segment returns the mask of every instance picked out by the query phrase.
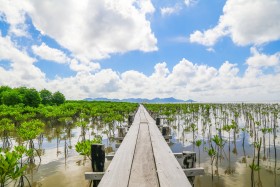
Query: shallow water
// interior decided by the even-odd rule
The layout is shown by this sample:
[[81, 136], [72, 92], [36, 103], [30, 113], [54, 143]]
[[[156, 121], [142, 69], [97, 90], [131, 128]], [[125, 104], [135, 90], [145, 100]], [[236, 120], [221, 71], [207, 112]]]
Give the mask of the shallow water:
[[[34, 139], [35, 149], [40, 147], [43, 151], [42, 160], [40, 164], [38, 157], [36, 160], [36, 166], [32, 169], [28, 170], [27, 176], [33, 187], [44, 186], [48, 187], [65, 186], [88, 186], [89, 182], [84, 179], [84, 173], [87, 171], [91, 171], [91, 165], [89, 160], [79, 155], [75, 150], [75, 145], [79, 139], [81, 130], [80, 128], [76, 127], [71, 130], [71, 136], [67, 136], [63, 131], [56, 133], [55, 129], [46, 129], [41, 146], [38, 141]], [[252, 140], [249, 134], [240, 131], [236, 136], [236, 151], [233, 153], [234, 144], [232, 134], [231, 135], [232, 140], [230, 144], [231, 148], [230, 152], [228, 150], [228, 141], [225, 145], [223, 154], [224, 158], [219, 160], [218, 167], [213, 163], [213, 180], [212, 177], [212, 171], [210, 158], [205, 151], [203, 147], [207, 148], [209, 145], [205, 136], [205, 144], [200, 146], [200, 166], [205, 169], [206, 174], [195, 178], [194, 186], [201, 187], [209, 186], [218, 187], [251, 186], [251, 171], [249, 165], [252, 161], [254, 148], [252, 144]], [[268, 156], [270, 147], [270, 156], [265, 160], [261, 160], [261, 168], [259, 172], [255, 172], [255, 180], [260, 184], [255, 186], [272, 187], [280, 187], [280, 161], [278, 156], [276, 160], [276, 168], [275, 170], [274, 148], [272, 145], [272, 140], [269, 148], [268, 143], [268, 133], [266, 136], [266, 152]], [[194, 151], [197, 153], [197, 159], [196, 166], [199, 167], [198, 148], [193, 146], [191, 142], [192, 138], [192, 133], [187, 131], [184, 135], [184, 142], [182, 136], [182, 131], [179, 129], [172, 129], [173, 140], [170, 140], [174, 143], [170, 146], [173, 152]], [[114, 142], [110, 142], [103, 134], [103, 143], [107, 148], [112, 146], [112, 150], [116, 150]], [[276, 140], [276, 151], [277, 155], [280, 155], [280, 140], [278, 136]], [[202, 139], [203, 137], [199, 131], [195, 139]], [[229, 174], [226, 172], [229, 167], [235, 172]], [[88, 131], [86, 136], [92, 138], [91, 131]], [[242, 139], [245, 134], [244, 150], [242, 144]], [[228, 133], [223, 133], [224, 138], [228, 137]], [[215, 129], [214, 128], [212, 134], [216, 134]], [[261, 150], [261, 154], [263, 157], [263, 147]], [[97, 134], [102, 134], [101, 129]], [[12, 144], [16, 145], [15, 139]], [[246, 158], [246, 163], [242, 162]], [[106, 162], [107, 167], [110, 162]], [[230, 153], [230, 161], [228, 157]]]
[[[236, 187], [234, 186], [246, 187], [251, 186], [251, 170], [249, 166], [252, 162], [254, 151], [253, 141], [249, 134], [245, 133], [240, 130], [236, 135], [236, 140], [234, 143], [233, 132], [230, 135], [231, 139], [229, 152], [229, 144], [227, 140], [223, 149], [223, 158], [219, 158], [218, 167], [215, 160], [213, 166], [213, 181], [212, 178], [212, 171], [211, 160], [206, 151], [202, 150], [209, 148], [207, 137], [204, 137], [204, 144], [200, 145], [200, 167], [203, 167], [206, 175], [197, 177], [196, 176], [194, 184], [199, 187], [209, 186], [214, 187]], [[280, 136], [277, 137], [275, 142], [276, 146], [276, 160], [275, 157], [275, 150], [273, 144], [273, 136], [268, 134], [265, 135], [266, 143], [265, 141], [266, 149], [266, 159], [263, 159], [264, 154], [263, 143], [260, 152], [260, 163], [261, 169], [254, 172], [256, 187], [280, 187]], [[195, 151], [197, 157], [196, 168], [199, 164], [198, 147], [192, 145], [192, 141], [193, 137], [192, 132], [185, 132], [183, 137], [182, 134], [182, 130], [177, 128], [172, 130], [173, 138], [171, 141], [174, 143], [170, 146], [173, 152], [178, 153], [185, 151]], [[203, 139], [201, 130], [202, 128], [201, 124], [198, 124], [198, 132], [195, 136], [196, 140]], [[227, 132], [224, 132], [222, 137], [226, 140], [229, 135]], [[216, 129], [212, 127], [212, 135], [217, 134]], [[244, 136], [244, 149], [242, 144], [243, 138]], [[260, 131], [259, 137], [263, 137]], [[230, 167], [232, 173], [228, 173]], [[239, 126], [243, 127], [242, 121]], [[270, 139], [270, 147], [269, 144], [269, 137]], [[277, 132], [278, 136], [279, 132]]]

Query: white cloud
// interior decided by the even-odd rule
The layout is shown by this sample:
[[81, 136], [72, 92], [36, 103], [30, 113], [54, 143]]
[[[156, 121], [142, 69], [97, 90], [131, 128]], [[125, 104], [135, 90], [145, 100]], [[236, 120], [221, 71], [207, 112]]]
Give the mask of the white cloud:
[[109, 57], [112, 53], [123, 53], [128, 51], [137, 50], [147, 52], [157, 50], [157, 40], [151, 30], [150, 23], [146, 18], [146, 15], [154, 12], [154, 8], [152, 4], [149, 0], [141, 1], [132, 0], [130, 1], [125, 0], [115, 1], [108, 0], [100, 1], [82, 1], [70, 0], [52, 1], [48, 0], [44, 1], [30, 0], [31, 8], [27, 10], [36, 28], [44, 34], [53, 38], [62, 46], [69, 50], [80, 60], [95, 60]]
[[253, 47], [251, 49], [251, 56], [247, 59], [245, 63], [249, 66], [248, 67], [245, 73], [245, 76], [254, 78], [257, 77], [264, 76], [262, 71], [268, 68], [273, 68], [275, 74], [279, 74], [280, 62], [280, 52], [270, 55], [264, 54], [259, 52], [257, 48]]
[[[70, 68], [78, 72], [75, 76], [62, 78], [57, 76], [54, 80], [48, 80], [43, 72], [35, 66], [36, 60], [28, 55], [24, 50], [19, 48], [8, 36], [4, 37], [0, 35], [0, 60], [5, 60], [10, 62], [10, 68], [5, 69], [0, 66], [0, 85], [7, 85], [15, 87], [20, 86], [34, 87], [38, 89], [46, 88], [52, 91], [60, 91], [65, 94], [68, 99], [83, 99], [89, 97], [127, 98], [134, 97], [146, 98], [163, 97], [174, 97], [182, 99], [192, 99], [200, 101], [216, 102], [223, 101], [264, 101], [279, 100], [280, 88], [280, 70], [280, 52], [273, 54], [266, 54], [262, 52], [255, 47], [251, 48], [251, 55], [244, 63], [247, 67], [245, 73], [241, 74], [237, 65], [227, 61], [217, 68], [201, 64], [196, 64], [184, 58], [171, 69], [168, 69], [166, 62], [159, 63], [154, 66], [154, 72], [149, 76], [138, 71], [132, 70], [121, 73], [121, 74], [111, 69], [104, 69], [100, 70], [99, 64], [90, 62], [80, 62], [74, 58], [70, 60]], [[268, 67], [273, 71], [266, 71]]]
[[9, 33], [19, 36], [27, 36], [26, 14], [31, 18], [34, 25], [41, 33], [54, 39], [62, 46], [70, 51], [81, 61], [87, 61], [106, 58], [115, 53], [124, 53], [129, 51], [138, 50], [148, 52], [157, 50], [157, 40], [150, 26], [150, 22], [147, 18], [147, 14], [152, 14], [155, 10], [150, 0], [125, 0], [113, 1], [109, 0], [99, 1], [95, 1], [81, 0], [83, 1], [69, 0], [54, 1], [48, 0], [43, 1], [31, 0], [24, 1], [16, 0], [0, 0], [0, 15], [10, 26]]
[[210, 47], [206, 49], [208, 52], [215, 52], [215, 49], [211, 47]]
[[190, 42], [194, 43], [194, 42], [207, 46], [212, 46], [217, 42], [219, 38], [228, 34], [229, 33], [228, 31], [223, 29], [219, 24], [218, 26], [212, 29], [204, 31], [205, 32], [197, 31], [196, 31], [190, 35], [190, 39], [189, 37]]
[[185, 0], [182, 2], [178, 2], [173, 6], [162, 7], [160, 8], [160, 12], [162, 16], [168, 16], [170, 15], [179, 13], [184, 7], [189, 7], [195, 4], [196, 2], [197, 4], [197, 0]]
[[93, 72], [99, 69], [100, 69], [100, 64], [98, 63], [89, 62], [87, 63], [82, 63], [75, 59], [72, 59], [70, 63], [70, 69], [71, 69], [77, 72]]
[[154, 70], [155, 70], [153, 74], [152, 73], [152, 77], [159, 78], [164, 78], [170, 73], [167, 67], [165, 66], [167, 66], [166, 62], [162, 62], [164, 63], [159, 63], [155, 65]]
[[17, 47], [11, 40], [9, 36], [3, 37], [2, 37], [0, 32], [0, 60], [5, 60], [10, 62], [10, 68], [7, 70], [3, 68], [0, 67], [0, 85], [19, 86], [39, 87], [43, 86], [43, 83], [45, 79], [45, 75], [40, 69], [35, 66], [34, 65], [35, 59], [31, 58], [28, 54]]
[[195, 64], [184, 58], [170, 70], [165, 62], [159, 63], [154, 66], [154, 72], [149, 76], [134, 70], [126, 71], [121, 74], [111, 69], [105, 69], [92, 71], [88, 71], [89, 67], [80, 67], [79, 61], [71, 60], [72, 65], [76, 64], [78, 73], [74, 76], [62, 78], [57, 76], [54, 80], [47, 80], [43, 73], [34, 65], [35, 59], [29, 57], [26, 53], [22, 52], [16, 48], [8, 37], [0, 37], [0, 46], [7, 46], [5, 47], [0, 47], [0, 59], [11, 60], [11, 69], [7, 70], [0, 67], [0, 81], [1, 85], [20, 86], [24, 85], [34, 87], [38, 89], [46, 88], [53, 91], [59, 90], [65, 94], [68, 99], [83, 99], [89, 97], [128, 98], [134, 97], [135, 98], [174, 97], [182, 99], [192, 99], [200, 101], [214, 102], [225, 101], [250, 101], [279, 100], [280, 88], [280, 71], [264, 72], [267, 67], [276, 69], [279, 65], [280, 59], [279, 53], [269, 55], [263, 53], [252, 47], [252, 55], [246, 60], [245, 64], [247, 68], [244, 74], [240, 74], [238, 66], [227, 61], [222, 64], [218, 69], [207, 65]]
[[200, 31], [196, 31], [190, 35], [190, 41], [193, 42], [199, 43], [206, 46], [213, 46], [218, 40], [220, 38], [224, 36], [230, 36], [234, 43], [241, 46], [252, 44], [259, 45], [268, 42], [278, 40], [280, 39], [280, 18], [280, 1], [276, 0], [272, 0], [268, 1], [264, 0], [237, 0], [228, 0], [225, 5], [223, 9], [223, 15], [220, 16], [218, 24], [213, 28], [202, 32]]
[[24, 9], [28, 9], [29, 8], [29, 4], [25, 1], [17, 0], [0, 0], [0, 21], [2, 17], [2, 20], [9, 23], [10, 24], [9, 33], [18, 36], [28, 36], [27, 27], [25, 23], [25, 13]]
[[65, 53], [60, 50], [53, 48], [52, 48], [48, 46], [44, 43], [43, 42], [40, 46], [34, 45], [32, 47], [33, 53], [37, 55], [38, 56], [43, 59], [52, 61], [63, 64], [64, 63], [68, 63], [70, 60]]
[[136, 0], [135, 3], [140, 10], [140, 12], [144, 14], [152, 13], [156, 10], [155, 9], [151, 1], [149, 0]]
[[160, 11], [162, 16], [166, 16], [178, 13], [182, 8], [179, 4], [174, 5], [176, 6], [170, 7], [164, 7], [160, 8]]
[[43, 42], [40, 46], [34, 45], [32, 47], [33, 53], [40, 57], [40, 58], [62, 64], [69, 64], [70, 69], [77, 72], [93, 72], [99, 69], [100, 69], [100, 64], [86, 60], [84, 60], [80, 61], [74, 58], [69, 58], [63, 51], [53, 48], [51, 48], [44, 43]]
[[272, 67], [279, 66], [280, 64], [280, 52], [276, 53], [272, 55], [268, 55], [260, 53], [257, 49], [256, 47], [252, 47], [251, 50], [251, 54], [253, 55], [246, 60], [246, 64], [247, 64], [252, 67]]
[[197, 2], [197, 0], [184, 0], [184, 4], [188, 7]]

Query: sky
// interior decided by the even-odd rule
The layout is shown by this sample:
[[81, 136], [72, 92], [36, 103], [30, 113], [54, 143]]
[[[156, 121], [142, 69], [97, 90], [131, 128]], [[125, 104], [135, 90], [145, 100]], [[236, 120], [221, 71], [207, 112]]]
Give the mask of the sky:
[[12, 87], [26, 86], [40, 90], [45, 88], [54, 92], [59, 91], [63, 93], [67, 99], [77, 99], [104, 97], [109, 98], [161, 98], [172, 97], [185, 100], [190, 99], [203, 102], [269, 102], [280, 101], [280, 0], [126, 0], [46, 0], [42, 1], [34, 0], [0, 0], [0, 86], [5, 85]]

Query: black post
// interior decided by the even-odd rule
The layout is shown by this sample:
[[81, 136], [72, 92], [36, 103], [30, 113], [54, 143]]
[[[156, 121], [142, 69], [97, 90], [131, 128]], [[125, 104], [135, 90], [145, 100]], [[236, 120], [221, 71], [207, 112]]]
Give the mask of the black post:
[[[91, 156], [92, 162], [91, 160], [92, 166], [93, 173], [94, 172], [102, 172], [104, 171], [105, 155], [104, 145], [102, 144], [92, 144], [91, 147]], [[93, 181], [93, 187], [97, 187], [100, 181]]]
[[129, 115], [128, 120], [128, 126], [130, 127], [132, 124], [134, 119], [134, 115]]
[[160, 126], [160, 118], [156, 118], [156, 125], [159, 126]]
[[167, 130], [168, 132], [168, 127], [162, 127], [162, 135], [164, 136], [168, 135], [167, 132], [168, 134]]

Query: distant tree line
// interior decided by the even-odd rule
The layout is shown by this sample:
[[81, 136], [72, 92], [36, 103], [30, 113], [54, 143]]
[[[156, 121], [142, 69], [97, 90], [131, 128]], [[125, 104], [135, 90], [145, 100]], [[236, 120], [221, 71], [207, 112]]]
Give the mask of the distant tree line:
[[37, 89], [24, 87], [12, 88], [8, 86], [0, 86], [0, 104], [8, 105], [8, 106], [12, 105], [23, 104], [26, 106], [34, 107], [38, 107], [40, 104], [47, 105], [59, 105], [64, 103], [65, 101], [65, 97], [62, 93], [58, 92], [59, 91], [53, 93], [46, 89], [44, 89], [39, 92], [36, 90]]

